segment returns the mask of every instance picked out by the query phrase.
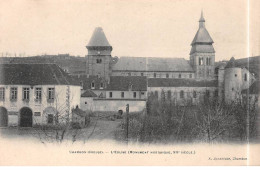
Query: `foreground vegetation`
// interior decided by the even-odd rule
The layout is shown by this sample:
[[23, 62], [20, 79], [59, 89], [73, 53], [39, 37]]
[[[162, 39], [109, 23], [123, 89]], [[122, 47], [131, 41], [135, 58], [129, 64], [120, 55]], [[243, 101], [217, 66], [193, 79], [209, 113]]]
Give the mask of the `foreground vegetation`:
[[226, 104], [222, 102], [218, 102], [213, 100], [208, 100], [195, 106], [188, 103], [184, 106], [177, 105], [173, 102], [169, 100], [158, 100], [153, 97], [149, 97], [146, 110], [140, 113], [133, 113], [129, 115], [128, 140], [135, 142], [142, 142], [157, 143], [155, 142], [164, 143], [169, 142], [180, 143], [203, 142], [213, 143], [238, 142], [244, 142], [254, 140], [257, 135], [257, 112], [256, 101], [250, 105], [247, 100], [241, 101], [234, 103]]

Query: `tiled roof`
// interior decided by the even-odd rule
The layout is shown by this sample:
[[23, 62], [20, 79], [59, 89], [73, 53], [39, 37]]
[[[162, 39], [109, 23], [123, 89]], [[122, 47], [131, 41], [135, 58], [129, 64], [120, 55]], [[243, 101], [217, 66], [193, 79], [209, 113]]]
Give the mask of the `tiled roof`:
[[7, 85], [80, 85], [76, 82], [66, 73], [59, 67], [55, 64], [0, 64], [0, 84]]
[[188, 71], [192, 72], [193, 70], [191, 66], [188, 61], [183, 58], [169, 58], [141, 57], [121, 57], [118, 61], [113, 67], [112, 70], [115, 71], [162, 71], [160, 72], [167, 71]]
[[94, 92], [90, 90], [86, 90], [85, 92], [81, 94], [81, 97], [97, 97], [97, 96]]
[[[91, 89], [92, 91], [91, 84], [93, 81], [95, 86], [96, 87], [92, 90], [108, 90], [123, 91], [127, 91], [131, 86], [133, 91], [146, 91], [147, 89], [147, 78], [142, 76], [111, 76], [110, 78], [110, 82], [108, 83], [103, 79], [96, 76], [92, 76], [92, 75], [88, 77], [86, 76], [82, 76], [76, 79], [83, 84], [83, 89], [86, 90]], [[103, 89], [100, 89], [101, 83], [103, 83]]]
[[208, 80], [199, 81], [191, 79], [177, 79], [159, 78], [149, 78], [148, 81], [148, 87], [217, 87], [217, 82], [216, 80], [206, 81]]
[[95, 27], [94, 33], [93, 33], [91, 38], [87, 46], [88, 47], [101, 47], [99, 46], [106, 47], [111, 47], [111, 46], [108, 41], [104, 33], [102, 28], [101, 27], [97, 27], [96, 29]]
[[214, 43], [206, 28], [204, 27], [200, 27], [197, 32], [191, 44], [192, 45], [196, 43], [207, 43], [211, 44]]
[[259, 89], [260, 91], [259, 85], [260, 87], [260, 81], [256, 81], [248, 88], [250, 89], [246, 89], [242, 90], [242, 93], [245, 94], [247, 93], [252, 94], [259, 94]]
[[130, 89], [130, 87], [132, 91], [146, 91], [147, 89], [147, 78], [142, 76], [111, 76], [110, 78], [110, 82], [107, 87], [107, 90], [111, 90], [126, 91]]

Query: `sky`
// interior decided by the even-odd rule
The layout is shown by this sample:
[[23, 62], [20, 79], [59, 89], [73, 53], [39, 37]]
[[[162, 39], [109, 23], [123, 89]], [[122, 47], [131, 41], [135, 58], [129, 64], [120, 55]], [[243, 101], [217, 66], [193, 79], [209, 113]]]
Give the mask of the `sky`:
[[216, 53], [216, 61], [227, 60], [233, 56], [237, 58], [260, 55], [260, 26], [259, 22], [260, 16], [257, 10], [260, 5], [259, 0], [130, 0], [64, 0], [22, 0], [18, 1], [12, 0], [6, 1], [0, 0], [0, 56], [8, 53], [14, 55], [23, 54], [27, 56], [31, 55], [52, 54], [63, 54], [68, 53], [72, 55], [78, 55], [83, 56], [87, 55], [87, 51], [86, 47], [95, 27], [102, 27], [108, 40], [113, 47], [112, 56], [155, 57], [181, 57], [189, 60], [190, 44], [198, 29], [199, 25], [198, 21], [202, 10], [206, 21], [205, 25], [207, 29], [214, 41], [214, 46]]

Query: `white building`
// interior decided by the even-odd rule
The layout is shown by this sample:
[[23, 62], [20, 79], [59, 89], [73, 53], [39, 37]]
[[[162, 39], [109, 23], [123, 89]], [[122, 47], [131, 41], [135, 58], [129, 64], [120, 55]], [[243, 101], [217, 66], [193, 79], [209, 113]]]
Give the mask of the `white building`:
[[60, 68], [54, 64], [2, 64], [0, 67], [1, 74], [0, 81], [0, 126], [10, 126], [31, 127], [35, 125], [40, 125], [44, 124], [51, 125], [59, 121], [60, 122], [65, 121], [65, 119], [71, 119], [71, 110], [77, 106], [80, 107], [80, 91], [81, 87], [77, 84], [73, 83], [72, 79]]

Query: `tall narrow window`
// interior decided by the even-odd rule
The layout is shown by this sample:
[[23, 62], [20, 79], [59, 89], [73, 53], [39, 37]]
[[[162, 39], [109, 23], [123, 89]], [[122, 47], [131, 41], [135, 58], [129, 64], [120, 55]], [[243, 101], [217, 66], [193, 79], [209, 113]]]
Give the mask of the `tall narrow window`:
[[6, 88], [2, 87], [0, 89], [0, 101], [3, 100], [1, 101], [5, 100], [5, 89]]
[[54, 115], [52, 114], [48, 114], [48, 124], [53, 124], [54, 120]]
[[42, 97], [42, 88], [36, 88], [35, 95], [35, 100], [37, 101], [41, 101]]
[[169, 74], [167, 72], [166, 77], [167, 78], [169, 78]]
[[101, 82], [100, 85], [100, 89], [103, 89], [104, 87], [103, 82]]
[[184, 98], [184, 91], [182, 89], [180, 92], [180, 98]]
[[206, 90], [206, 97], [210, 97], [210, 91], [208, 90]]
[[10, 94], [11, 92], [10, 99], [12, 101], [16, 101], [17, 99], [17, 88], [16, 87], [12, 87], [11, 90]]
[[48, 88], [48, 100], [49, 100], [53, 101], [54, 99], [55, 93], [55, 89], [53, 88]]
[[218, 90], [215, 90], [214, 96], [217, 97], [218, 97]]
[[154, 78], [156, 78], [156, 73], [154, 73]]
[[158, 91], [155, 91], [155, 97], [158, 98]]
[[124, 98], [124, 92], [121, 92], [121, 98]]
[[112, 98], [113, 96], [112, 92], [109, 92], [109, 97]]
[[93, 81], [91, 84], [91, 89], [95, 89], [95, 83]]
[[244, 77], [244, 81], [247, 81], [247, 74], [245, 72]]
[[171, 98], [171, 91], [169, 89], [167, 92], [167, 99], [170, 100]]
[[197, 98], [197, 94], [196, 91], [193, 91], [193, 98]]
[[209, 65], [211, 65], [211, 58], [209, 56]]
[[136, 92], [133, 92], [133, 98], [136, 98], [136, 94], [137, 96]]

